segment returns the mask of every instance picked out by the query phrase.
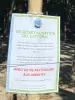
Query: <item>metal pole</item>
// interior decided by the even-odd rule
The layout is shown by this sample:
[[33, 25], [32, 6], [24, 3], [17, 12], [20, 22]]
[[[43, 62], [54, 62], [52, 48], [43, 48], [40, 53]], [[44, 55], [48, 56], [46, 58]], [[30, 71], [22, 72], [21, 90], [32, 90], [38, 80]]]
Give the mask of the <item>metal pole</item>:
[[17, 100], [17, 94], [13, 94], [13, 100]]
[[42, 13], [42, 6], [43, 0], [29, 0], [29, 7], [28, 11], [31, 13], [37, 13], [35, 14]]
[[[29, 0], [29, 10], [28, 8], [29, 12], [29, 13], [38, 14], [42, 14], [42, 6], [43, 0]], [[28, 100], [40, 100], [40, 95], [36, 94], [34, 95], [28, 95]]]

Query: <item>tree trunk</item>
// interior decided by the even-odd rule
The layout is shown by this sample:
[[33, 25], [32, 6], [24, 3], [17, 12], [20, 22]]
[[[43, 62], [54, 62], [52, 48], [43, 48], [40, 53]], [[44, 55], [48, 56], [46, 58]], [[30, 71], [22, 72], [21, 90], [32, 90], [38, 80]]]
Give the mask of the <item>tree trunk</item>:
[[75, 74], [75, 51], [74, 53], [73, 63], [72, 68], [72, 74]]

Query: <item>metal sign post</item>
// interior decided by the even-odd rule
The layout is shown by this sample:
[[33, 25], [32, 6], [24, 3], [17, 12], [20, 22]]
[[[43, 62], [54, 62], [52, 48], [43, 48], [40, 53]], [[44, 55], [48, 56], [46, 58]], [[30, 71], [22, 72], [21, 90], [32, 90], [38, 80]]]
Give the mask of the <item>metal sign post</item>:
[[29, 0], [29, 10], [28, 8], [29, 13], [37, 14], [41, 14], [42, 12], [42, 6], [43, 0]]
[[[29, 13], [36, 14], [42, 14], [42, 4], [43, 0], [29, 0]], [[40, 95], [36, 94], [37, 95], [28, 95], [28, 100], [40, 100]]]

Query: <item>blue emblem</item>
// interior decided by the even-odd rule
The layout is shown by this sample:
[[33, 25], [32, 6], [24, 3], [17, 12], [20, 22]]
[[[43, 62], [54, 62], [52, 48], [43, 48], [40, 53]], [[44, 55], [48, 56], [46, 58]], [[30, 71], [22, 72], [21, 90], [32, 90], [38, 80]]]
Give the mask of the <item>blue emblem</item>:
[[34, 23], [34, 25], [36, 28], [40, 28], [41, 26], [41, 20], [40, 19], [36, 19]]

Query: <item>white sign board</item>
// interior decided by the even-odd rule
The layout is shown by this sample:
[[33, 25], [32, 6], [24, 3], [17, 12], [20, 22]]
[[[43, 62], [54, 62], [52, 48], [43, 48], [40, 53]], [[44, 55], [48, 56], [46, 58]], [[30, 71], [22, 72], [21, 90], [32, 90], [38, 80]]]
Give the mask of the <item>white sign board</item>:
[[58, 92], [59, 78], [59, 70], [60, 64], [56, 62], [60, 62], [60, 17], [48, 16], [41, 15], [39, 16], [34, 16], [27, 14], [12, 14], [11, 25], [10, 34], [9, 47], [8, 54], [7, 73], [7, 78], [6, 91], [8, 92], [23, 93], [30, 94], [47, 93], [54, 92]]

